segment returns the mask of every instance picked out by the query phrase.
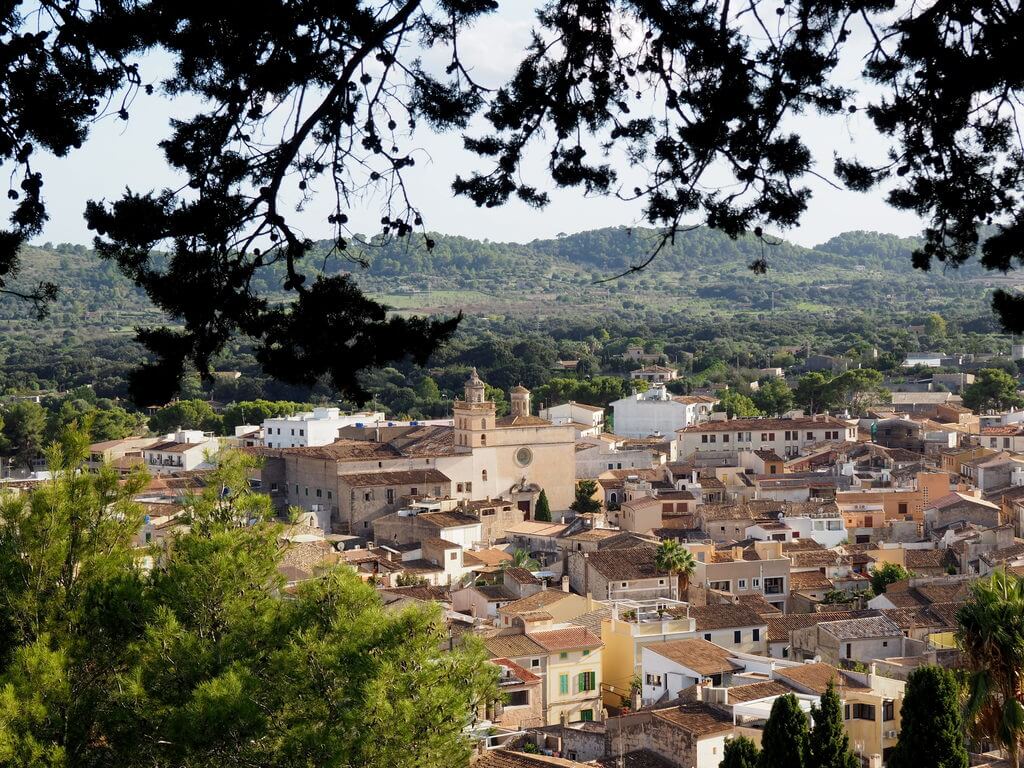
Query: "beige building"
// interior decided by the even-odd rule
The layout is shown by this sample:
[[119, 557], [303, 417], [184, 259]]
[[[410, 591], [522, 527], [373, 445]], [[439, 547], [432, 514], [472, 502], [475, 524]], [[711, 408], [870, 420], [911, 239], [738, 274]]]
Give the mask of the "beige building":
[[765, 600], [774, 607], [786, 611], [790, 591], [789, 582], [791, 561], [783, 552], [783, 541], [756, 541], [749, 547], [735, 546], [718, 548], [713, 544], [684, 543], [697, 561], [693, 581], [710, 589], [742, 596], [750, 594], [763, 595]]
[[[511, 390], [511, 415], [497, 418], [495, 402], [487, 399], [485, 385], [474, 370], [466, 384], [464, 399], [454, 401], [454, 426], [432, 425], [345, 427], [337, 441], [325, 446], [257, 450], [267, 459], [260, 476], [264, 487], [281, 507], [295, 505], [315, 512], [321, 529], [369, 535], [374, 520], [402, 509], [411, 496], [447, 496], [463, 501], [504, 498], [530, 518], [541, 490], [545, 490], [552, 512], [567, 511], [575, 492], [575, 430], [571, 424], [557, 425], [530, 414], [530, 393], [520, 386]], [[401, 473], [374, 485], [370, 474]]]

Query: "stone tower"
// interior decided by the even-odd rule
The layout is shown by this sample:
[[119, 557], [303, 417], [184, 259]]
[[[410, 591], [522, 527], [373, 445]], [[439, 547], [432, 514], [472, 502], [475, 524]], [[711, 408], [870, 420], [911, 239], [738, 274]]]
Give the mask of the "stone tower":
[[510, 412], [512, 417], [521, 416], [529, 416], [531, 413], [531, 395], [529, 390], [521, 385], [512, 388], [510, 393], [511, 401], [511, 408]]
[[495, 428], [496, 414], [495, 402], [486, 400], [486, 387], [474, 367], [464, 387], [465, 396], [464, 400], [455, 400], [453, 404], [454, 436], [456, 448], [466, 450], [476, 447], [487, 447], [487, 434]]

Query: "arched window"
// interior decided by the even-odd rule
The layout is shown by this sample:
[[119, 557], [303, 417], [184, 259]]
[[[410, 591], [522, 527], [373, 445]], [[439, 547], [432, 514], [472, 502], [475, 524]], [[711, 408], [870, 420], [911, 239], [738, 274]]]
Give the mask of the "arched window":
[[482, 482], [483, 481], [487, 481], [488, 477], [487, 469], [483, 469], [481, 475]]
[[486, 446], [486, 434], [482, 434], [481, 437], [481, 444], [482, 446]]
[[613, 492], [609, 495], [609, 502], [615, 505], [618, 501], [617, 493]]
[[486, 419], [481, 419], [481, 423], [480, 428], [482, 429], [486, 429], [487, 427]]

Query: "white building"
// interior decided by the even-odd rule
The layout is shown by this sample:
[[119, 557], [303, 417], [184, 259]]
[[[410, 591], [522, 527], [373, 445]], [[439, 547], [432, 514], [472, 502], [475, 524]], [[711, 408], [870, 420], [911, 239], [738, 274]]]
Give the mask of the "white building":
[[629, 447], [619, 436], [603, 434], [597, 437], [586, 437], [577, 440], [575, 456], [576, 464], [576, 477], [580, 479], [593, 479], [610, 470], [633, 469], [650, 469], [665, 463], [673, 457], [647, 446]]
[[570, 423], [576, 425], [584, 425], [589, 428], [598, 428], [599, 433], [604, 425], [604, 409], [596, 406], [570, 401], [563, 404], [546, 408], [542, 408], [539, 412], [539, 417], [550, 420], [553, 424], [560, 425]]
[[317, 408], [312, 411], [299, 413], [294, 415], [267, 419], [263, 423], [264, 446], [270, 448], [288, 448], [322, 446], [332, 444], [338, 437], [338, 432], [342, 427], [361, 425], [367, 426], [384, 422], [385, 414], [381, 412], [366, 412], [341, 415], [339, 408]]
[[843, 420], [824, 415], [816, 415], [809, 417], [718, 420], [676, 429], [679, 446], [679, 455], [685, 459], [695, 454], [706, 453], [737, 453], [744, 450], [772, 450], [781, 457], [797, 457], [803, 448], [819, 443], [828, 442], [855, 442], [857, 438], [857, 428]]
[[644, 391], [613, 402], [609, 405], [614, 411], [614, 433], [626, 437], [646, 437], [657, 434], [670, 436], [680, 429], [706, 421], [718, 399], [713, 397], [701, 395], [685, 396], [673, 396], [663, 385], [657, 384]]
[[151, 473], [158, 474], [196, 470], [212, 466], [207, 459], [218, 452], [220, 445], [216, 437], [198, 430], [178, 430], [177, 432], [165, 435], [162, 439], [142, 450], [144, 464]]

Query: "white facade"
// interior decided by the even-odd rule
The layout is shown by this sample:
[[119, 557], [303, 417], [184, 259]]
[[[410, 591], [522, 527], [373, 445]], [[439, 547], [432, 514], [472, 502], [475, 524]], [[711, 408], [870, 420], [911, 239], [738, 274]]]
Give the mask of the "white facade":
[[697, 453], [721, 452], [738, 452], [744, 450], [773, 450], [779, 457], [795, 457], [803, 448], [822, 442], [856, 442], [857, 428], [833, 417], [806, 417], [789, 419], [739, 419], [720, 421], [678, 429], [679, 455], [685, 458]]
[[142, 451], [144, 464], [150, 473], [161, 474], [196, 470], [210, 466], [207, 458], [218, 453], [221, 444], [217, 438], [199, 430], [178, 430], [177, 432], [168, 434]]
[[603, 472], [619, 469], [650, 469], [657, 464], [652, 449], [633, 449], [625, 450], [621, 448], [622, 442], [598, 437], [596, 438], [584, 438], [577, 441], [575, 457], [576, 463], [576, 477], [580, 479], [591, 479], [599, 477]]
[[329, 445], [337, 440], [339, 429], [347, 426], [380, 424], [385, 421], [385, 414], [381, 412], [367, 412], [342, 415], [338, 408], [317, 408], [310, 412], [304, 412], [290, 416], [267, 419], [263, 423], [264, 445], [271, 448], [307, 447]]
[[654, 385], [646, 391], [612, 402], [610, 406], [614, 412], [614, 433], [626, 437], [646, 437], [657, 434], [670, 436], [678, 430], [707, 420], [717, 399], [700, 396], [674, 396], [661, 385]]
[[539, 415], [557, 425], [569, 423], [577, 424], [600, 428], [604, 426], [604, 409], [594, 406], [569, 401], [563, 404], [546, 408], [540, 410]]
[[832, 548], [847, 540], [848, 534], [845, 525], [844, 518], [840, 515], [833, 517], [785, 517], [783, 522], [799, 534], [798, 539], [811, 539], [827, 548]]

